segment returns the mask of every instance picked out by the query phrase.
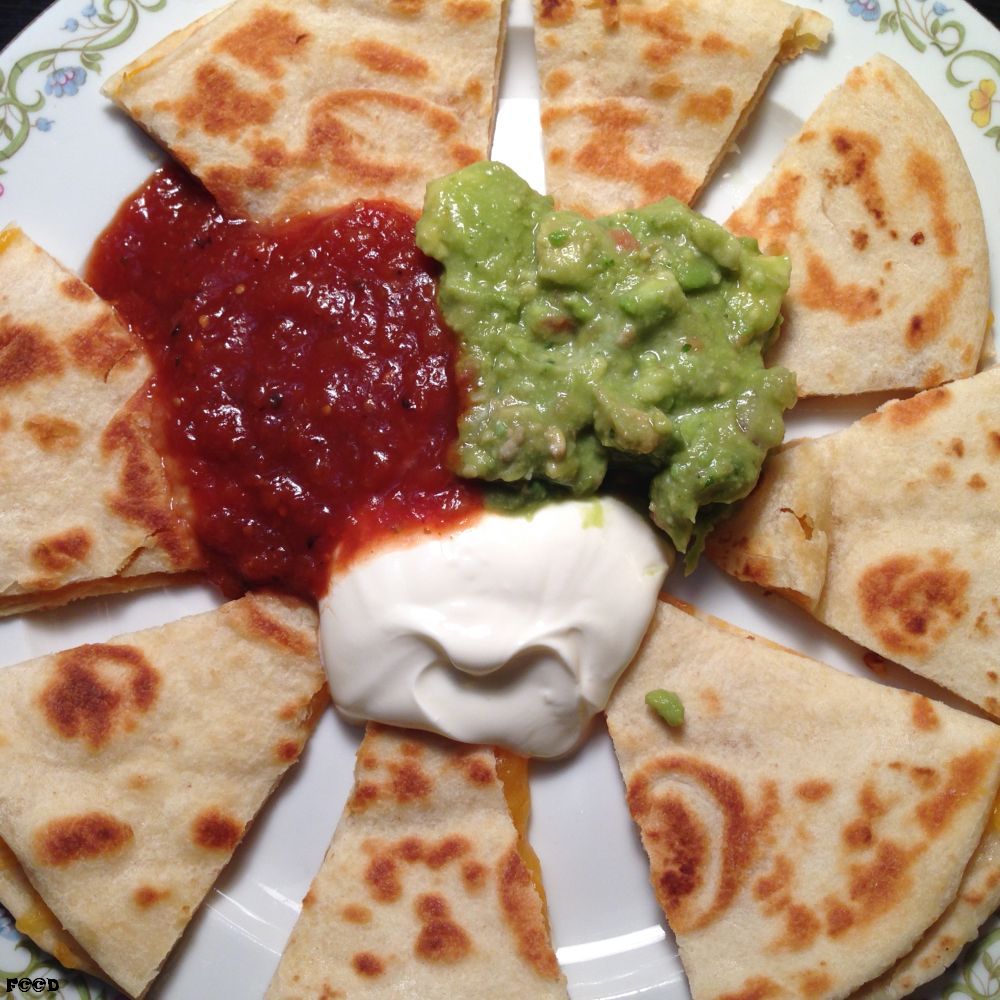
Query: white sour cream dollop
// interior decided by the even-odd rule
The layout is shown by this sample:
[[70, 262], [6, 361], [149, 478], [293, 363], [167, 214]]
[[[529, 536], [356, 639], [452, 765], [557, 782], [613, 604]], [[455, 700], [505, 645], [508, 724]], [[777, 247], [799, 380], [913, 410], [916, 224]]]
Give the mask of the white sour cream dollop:
[[589, 719], [604, 708], [617, 679], [635, 654], [655, 609], [657, 595], [673, 557], [671, 549], [645, 518], [618, 500], [606, 498], [546, 505], [530, 516], [485, 515], [462, 530], [374, 554], [333, 575], [328, 592], [320, 602], [322, 652], [334, 702], [346, 717], [430, 730], [463, 742], [499, 744], [530, 756], [553, 757], [570, 751], [583, 735]]

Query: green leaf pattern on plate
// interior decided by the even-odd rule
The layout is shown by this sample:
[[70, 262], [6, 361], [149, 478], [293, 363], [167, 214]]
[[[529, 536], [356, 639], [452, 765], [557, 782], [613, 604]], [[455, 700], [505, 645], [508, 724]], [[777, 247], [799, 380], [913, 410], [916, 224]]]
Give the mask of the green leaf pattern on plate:
[[[62, 44], [23, 55], [8, 69], [0, 68], [0, 163], [13, 157], [35, 132], [48, 132], [55, 122], [39, 114], [49, 101], [74, 96], [87, 81], [88, 73], [101, 74], [104, 53], [120, 45], [132, 36], [143, 12], [151, 13], [165, 8], [167, 0], [92, 0], [82, 8], [78, 17], [67, 18], [61, 29], [70, 36]], [[0, 175], [6, 172], [0, 165]]]

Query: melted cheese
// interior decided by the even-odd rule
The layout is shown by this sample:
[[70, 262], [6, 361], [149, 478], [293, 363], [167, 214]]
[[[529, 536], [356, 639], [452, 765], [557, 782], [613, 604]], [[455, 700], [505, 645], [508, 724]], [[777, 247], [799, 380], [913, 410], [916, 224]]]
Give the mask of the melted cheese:
[[498, 776], [502, 784], [507, 807], [518, 835], [517, 851], [530, 874], [547, 916], [547, 901], [542, 881], [540, 861], [527, 839], [527, 832], [531, 809], [530, 790], [528, 779], [528, 758], [500, 748], [494, 748]]

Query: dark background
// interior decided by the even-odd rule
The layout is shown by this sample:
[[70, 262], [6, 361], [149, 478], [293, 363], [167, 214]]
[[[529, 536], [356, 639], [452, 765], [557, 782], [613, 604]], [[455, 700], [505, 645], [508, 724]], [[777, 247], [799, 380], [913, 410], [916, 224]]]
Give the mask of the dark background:
[[[49, 0], [0, 0], [0, 49], [48, 5]], [[1000, 24], [1000, 0], [971, 0], [972, 4], [996, 24]], [[732, 0], [734, 4], [741, 0]]]

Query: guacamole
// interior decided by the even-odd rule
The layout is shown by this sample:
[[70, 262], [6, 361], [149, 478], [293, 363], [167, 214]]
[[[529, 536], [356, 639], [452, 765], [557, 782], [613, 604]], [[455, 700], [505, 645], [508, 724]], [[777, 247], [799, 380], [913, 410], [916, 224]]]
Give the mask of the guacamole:
[[680, 550], [696, 556], [707, 527], [722, 505], [744, 497], [755, 484], [765, 453], [783, 438], [782, 411], [796, 400], [794, 375], [781, 368], [765, 368], [761, 356], [778, 329], [780, 304], [789, 282], [788, 260], [761, 255], [754, 240], [738, 238], [673, 199], [595, 220], [558, 210], [503, 164], [482, 161], [430, 184], [417, 230], [418, 246], [443, 265], [438, 298], [445, 320], [459, 338], [458, 377], [467, 393], [453, 463], [460, 476], [529, 485], [528, 493], [557, 488], [577, 496], [594, 493], [611, 468], [625, 467], [647, 482], [652, 517]]

